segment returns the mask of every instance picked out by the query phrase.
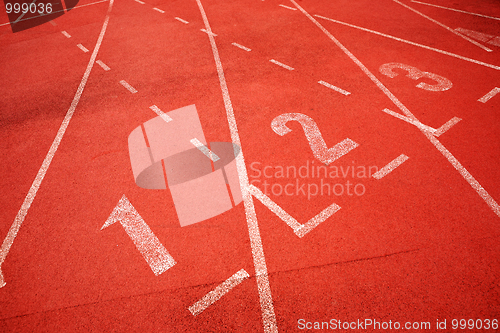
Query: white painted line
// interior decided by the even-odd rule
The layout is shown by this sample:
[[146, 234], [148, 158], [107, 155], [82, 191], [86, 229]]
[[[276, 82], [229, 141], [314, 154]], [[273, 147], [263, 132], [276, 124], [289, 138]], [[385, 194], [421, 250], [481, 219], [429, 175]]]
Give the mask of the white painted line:
[[97, 60], [96, 63], [102, 67], [105, 71], [109, 71], [110, 69], [110, 67], [109, 67], [100, 60]]
[[251, 50], [251, 49], [244, 46], [240, 44], [233, 42], [232, 45], [233, 45], [248, 52], [252, 51]]
[[162, 274], [176, 264], [175, 260], [168, 252], [127, 198], [124, 194], [122, 197], [101, 229], [101, 230], [117, 222], [121, 224], [156, 276]]
[[377, 172], [372, 175], [373, 178], [380, 179], [384, 177], [395, 169], [407, 160], [410, 158], [403, 154], [401, 154], [401, 155], [382, 168]]
[[134, 0], [137, 2], [144, 5], [145, 3], [145, 2], [138, 0]]
[[291, 67], [280, 62], [273, 59], [269, 60], [269, 61], [284, 68], [288, 70], [293, 70], [295, 69]]
[[496, 37], [487, 42], [488, 44], [493, 45], [499, 47], [500, 47], [500, 36], [496, 36]]
[[81, 44], [77, 44], [77, 47], [81, 49], [82, 51], [86, 53], [90, 51]]
[[294, 11], [298, 9], [291, 7], [290, 7], [282, 4], [278, 5], [284, 8], [289, 9]]
[[178, 17], [175, 17], [175, 19], [185, 24], [188, 24], [189, 22]]
[[202, 28], [202, 29], [199, 30], [203, 32], [204, 32], [213, 36], [213, 37], [217, 37], [217, 34], [214, 33], [210, 31], [206, 31], [208, 30]]
[[[500, 217], [500, 206], [479, 183], [459, 162], [439, 141], [431, 132], [422, 129], [422, 132], [431, 142], [456, 169], [469, 184], [490, 207], [497, 216]], [[340, 48], [341, 48], [344, 52], [382, 91], [406, 116], [412, 120], [417, 121], [418, 120], [405, 105], [400, 102], [366, 67], [329, 32], [309, 14], [293, 0], [290, 0], [295, 6], [319, 28]]]
[[489, 92], [485, 95], [479, 99], [477, 100], [480, 102], [485, 103], [490, 99], [500, 92], [500, 88], [496, 87]]
[[61, 32], [65, 37], [70, 38], [71, 38], [71, 35], [65, 31], [61, 31]]
[[496, 20], [500, 20], [500, 18], [496, 17], [488, 16], [476, 13], [460, 10], [442, 6], [426, 3], [413, 0], [411, 2], [417, 3], [421, 4], [449, 10], [463, 13], [473, 15], [482, 17]]
[[224, 282], [211, 291], [207, 294], [201, 299], [197, 302], [188, 308], [192, 315], [196, 316], [202, 312], [207, 308], [218, 300], [232, 289], [238, 285], [246, 279], [249, 278], [249, 274], [243, 269], [242, 269], [236, 273]]
[[[257, 287], [259, 294], [264, 333], [277, 333], [278, 329], [271, 291], [269, 282], [268, 273], [264, 252], [254, 205], [253, 198], [248, 188], [249, 184], [247, 171], [245, 163], [243, 149], [239, 135], [232, 105], [221, 61], [214, 37], [208, 34], [213, 53], [227, 116], [232, 142], [242, 148], [236, 158], [237, 169], [244, 205], [255, 271], [256, 275]], [[196, 0], [207, 31], [211, 31], [210, 25], [200, 0]]]
[[56, 26], [57, 26], [57, 23], [52, 20], [50, 21], [49, 21], [51, 25]]
[[454, 30], [456, 31], [463, 34], [475, 39], [483, 42], [487, 42], [496, 37], [496, 36], [483, 33], [471, 30], [458, 27]]
[[409, 6], [404, 4], [397, 0], [392, 0], [395, 2], [408, 9], [440, 26], [444, 28], [458, 36], [483, 49], [486, 51], [490, 52], [494, 51], [487, 47], [475, 41], [447, 26], [443, 24], [416, 10]]
[[153, 105], [149, 107], [152, 110], [166, 122], [168, 123], [169, 122], [173, 120], [172, 118], [165, 113], [155, 105]]
[[301, 224], [267, 196], [259, 189], [253, 185], [250, 185], [249, 188], [250, 191], [256, 198], [289, 226], [299, 238], [303, 237], [331, 216], [336, 212], [342, 208], [334, 203], [329, 206], [304, 224]]
[[220, 158], [214, 153], [206, 146], [196, 138], [194, 138], [189, 141], [204, 154], [214, 162], [218, 161]]
[[429, 126], [423, 124], [417, 120], [415, 120], [411, 119], [389, 109], [385, 108], [386, 109], [381, 110], [388, 114], [418, 127], [418, 128], [428, 132], [435, 133], [436, 131], [437, 130]]
[[438, 128], [434, 134], [434, 136], [438, 137], [446, 132], [452, 127], [460, 121], [463, 119], [456, 117], [454, 117], [451, 119], [440, 127], [441, 128]]
[[109, 20], [110, 14], [114, 0], [110, 0], [107, 14], [97, 41], [82, 79], [71, 104], [51, 146], [27, 194], [21, 207], [16, 216], [0, 249], [0, 288], [6, 285], [1, 270], [1, 266], [10, 250], [16, 236], [34, 200], [44, 178], [54, 156], [60, 144], [81, 97], [87, 82], [102, 42]]
[[442, 50], [431, 47], [403, 39], [390, 35], [379, 32], [361, 27], [340, 21], [332, 19], [323, 16], [317, 15], [313, 15], [319, 18], [347, 26], [364, 31], [368, 32], [388, 38], [415, 46], [453, 57], [466, 61], [480, 65], [498, 70], [500, 70], [500, 67], [495, 65], [490, 64], [473, 59]]
[[120, 83], [123, 86], [132, 93], [137, 93], [137, 90], [124, 80], [121, 80]]
[[334, 90], [338, 92], [347, 96], [348, 95], [350, 95], [350, 92], [347, 91], [335, 86], [324, 81], [318, 81], [318, 83], [323, 85], [324, 86]]
[[158, 8], [155, 7], [152, 9], [161, 13], [165, 13], [166, 12]]

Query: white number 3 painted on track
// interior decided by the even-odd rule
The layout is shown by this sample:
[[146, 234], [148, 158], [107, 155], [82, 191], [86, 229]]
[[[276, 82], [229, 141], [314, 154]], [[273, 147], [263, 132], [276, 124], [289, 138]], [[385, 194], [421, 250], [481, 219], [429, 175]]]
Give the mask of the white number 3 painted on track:
[[424, 72], [414, 67], [400, 63], [387, 63], [380, 66], [379, 71], [383, 74], [391, 78], [397, 77], [395, 76], [399, 75], [392, 70], [396, 68], [404, 70], [408, 72], [407, 77], [412, 79], [417, 80], [421, 78], [428, 78], [438, 83], [433, 85], [423, 82], [421, 82], [415, 86], [424, 90], [433, 91], [446, 91], [452, 87], [452, 82], [446, 78], [429, 72]]

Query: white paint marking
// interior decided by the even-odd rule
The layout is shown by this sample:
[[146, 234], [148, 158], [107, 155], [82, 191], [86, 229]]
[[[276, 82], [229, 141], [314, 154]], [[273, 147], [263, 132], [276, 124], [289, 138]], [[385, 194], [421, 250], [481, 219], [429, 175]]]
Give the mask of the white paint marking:
[[119, 202], [101, 229], [101, 230], [117, 222], [121, 224], [156, 276], [160, 275], [175, 265], [176, 263], [172, 256], [168, 252], [151, 230], [124, 194]]
[[90, 51], [81, 44], [77, 44], [77, 47], [81, 49], [82, 51], [86, 53]]
[[289, 226], [299, 238], [303, 237], [331, 216], [336, 212], [342, 208], [334, 203], [329, 206], [304, 224], [301, 224], [267, 196], [259, 189], [251, 184], [249, 189], [256, 198]]
[[489, 92], [485, 95], [479, 99], [477, 100], [480, 102], [485, 103], [490, 99], [500, 92], [500, 88], [496, 87]]
[[333, 85], [324, 81], [318, 81], [318, 83], [323, 85], [324, 86], [334, 90], [338, 92], [347, 96], [348, 95], [350, 95], [350, 92], [347, 91]]
[[110, 14], [114, 0], [110, 0], [107, 14], [97, 41], [82, 79], [70, 107], [67, 112], [65, 117], [47, 154], [35, 178], [21, 207], [16, 216], [0, 249], [0, 288], [6, 285], [1, 271], [1, 267], [8, 253], [27, 214], [30, 207], [34, 200], [54, 156], [64, 135], [80, 99], [89, 77], [102, 42], [109, 20]]
[[105, 71], [109, 71], [110, 69], [110, 67], [109, 67], [100, 60], [97, 60], [96, 63], [102, 67]]
[[178, 17], [175, 17], [175, 19], [185, 24], [188, 24], [189, 22]]
[[155, 7], [152, 9], [161, 13], [165, 13], [166, 12], [158, 8]]
[[145, 3], [145, 2], [138, 0], [134, 0], [137, 2], [144, 5]]
[[214, 162], [218, 161], [220, 158], [214, 153], [206, 146], [196, 138], [194, 138], [189, 141], [204, 154]]
[[202, 312], [207, 308], [218, 300], [236, 286], [238, 285], [246, 279], [249, 278], [249, 274], [243, 269], [242, 269], [236, 273], [224, 282], [211, 291], [207, 294], [201, 299], [197, 302], [188, 308], [192, 315], [196, 316]]
[[403, 39], [390, 35], [379, 32], [361, 27], [340, 21], [332, 19], [319, 15], [315, 15], [316, 17], [350, 27], [371, 33], [388, 38], [415, 46], [419, 47], [439, 53], [460, 59], [466, 61], [480, 65], [498, 70], [500, 70], [500, 67], [495, 65], [490, 64], [473, 59], [442, 50], [431, 47]]
[[420, 129], [433, 133], [437, 130], [429, 126], [423, 124], [417, 120], [415, 120], [411, 119], [389, 109], [386, 108], [382, 110], [390, 115], [416, 126]]
[[150, 108], [153, 111], [163, 119], [167, 123], [173, 120], [172, 118], [165, 113], [155, 105], [150, 106]]
[[[422, 132], [443, 155], [455, 168], [479, 195], [490, 207], [496, 215], [500, 217], [500, 206], [477, 181], [459, 162], [439, 141], [431, 132], [421, 129]], [[309, 14], [293, 0], [290, 0], [295, 6], [319, 28], [340, 48], [344, 51], [344, 52], [382, 91], [405, 115], [412, 120], [417, 121], [418, 120], [384, 85], [348, 50], [343, 45]]]
[[401, 155], [382, 168], [377, 172], [372, 175], [373, 178], [380, 179], [384, 177], [395, 169], [407, 160], [410, 158], [403, 154], [401, 154]]
[[[238, 175], [244, 204], [247, 223], [255, 270], [263, 323], [264, 333], [277, 333], [278, 329], [271, 291], [270, 287], [266, 262], [253, 200], [252, 196], [248, 189], [249, 185], [247, 171], [244, 158], [243, 149], [238, 132], [237, 125], [222, 65], [214, 37], [208, 34], [214, 56], [228, 122], [231, 135], [232, 142], [242, 148], [236, 158]], [[196, 0], [207, 31], [211, 31], [210, 25], [200, 0]]]
[[451, 119], [440, 127], [441, 128], [438, 128], [434, 134], [434, 136], [438, 137], [446, 132], [452, 127], [460, 121], [463, 119], [456, 117], [454, 117]]
[[137, 90], [124, 80], [121, 80], [120, 83], [123, 86], [132, 93], [137, 93]]
[[233, 45], [248, 52], [252, 51], [251, 50], [251, 49], [244, 46], [240, 44], [233, 42], [232, 45]]
[[461, 28], [459, 27], [454, 30], [470, 37], [483, 42], [487, 42], [492, 39], [496, 37], [495, 36], [467, 29]]
[[202, 29], [199, 30], [203, 32], [204, 32], [211, 35], [211, 36], [216, 37], [217, 37], [217, 34], [216, 34], [211, 31], [207, 31], [207, 30], [202, 28]]
[[71, 38], [71, 35], [65, 31], [61, 31], [61, 32], [65, 37], [70, 38]]
[[441, 6], [412, 0], [411, 2], [417, 3], [421, 4], [449, 10], [463, 13], [473, 15], [482, 17], [496, 20], [500, 20], [500, 18], [496, 17], [488, 16], [476, 13], [474, 13], [466, 11]]
[[49, 21], [51, 25], [56, 26], [57, 26], [57, 23], [52, 20], [50, 21]]
[[295, 69], [291, 67], [280, 62], [273, 59], [269, 60], [269, 61], [284, 68], [288, 70], [293, 70]]
[[464, 35], [445, 25], [416, 10], [409, 6], [402, 3], [397, 0], [392, 0], [395, 2], [408, 9], [440, 26], [444, 28], [458, 36], [483, 49], [488, 52], [492, 52], [492, 50], [485, 46], [471, 39]]
[[287, 9], [295, 11], [296, 10], [298, 9], [291, 7], [281, 4], [278, 6], [280, 6]]

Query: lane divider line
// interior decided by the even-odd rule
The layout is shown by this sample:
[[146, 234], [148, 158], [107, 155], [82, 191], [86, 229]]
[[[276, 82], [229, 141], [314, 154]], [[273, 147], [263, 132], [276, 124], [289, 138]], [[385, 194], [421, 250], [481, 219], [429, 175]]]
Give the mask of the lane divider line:
[[318, 81], [318, 83], [324, 86], [334, 90], [338, 92], [347, 96], [350, 95], [350, 92], [347, 91], [333, 85], [324, 81]]
[[203, 32], [204, 32], [213, 36], [214, 37], [215, 37], [219, 36], [211, 31], [207, 31], [207, 30], [202, 28], [202, 29], [199, 30]]
[[65, 31], [61, 31], [61, 32], [65, 37], [70, 38], [71, 38], [71, 35]]
[[145, 2], [138, 0], [134, 0], [137, 2], [143, 5], [145, 4]]
[[272, 60], [268, 60], [271, 62], [288, 70], [293, 70], [295, 69], [291, 67], [280, 62], [273, 59], [270, 59]]
[[386, 108], [382, 110], [382, 111], [388, 114], [418, 127], [420, 129], [430, 132], [434, 134], [437, 130], [429, 126], [423, 124], [417, 120], [414, 120]]
[[185, 24], [188, 24], [189, 22], [185, 20], [178, 17], [175, 17], [175, 19]]
[[148, 107], [153, 111], [159, 116], [167, 123], [173, 120], [172, 118], [165, 113], [155, 105], [151, 105], [153, 106]]
[[442, 6], [437, 5], [433, 4], [426, 3], [418, 1], [412, 0], [411, 2], [435, 7], [452, 11], [454, 11], [467, 14], [478, 16], [491, 19], [498, 20], [500, 21], [500, 18], [496, 17], [489, 16], [471, 12], [460, 10]]
[[215, 162], [219, 160], [220, 158], [214, 153], [205, 145], [196, 138], [194, 138], [189, 141], [213, 162]]
[[244, 50], [248, 52], [252, 51], [251, 50], [251, 49], [240, 44], [233, 42], [232, 45]]
[[81, 44], [77, 44], [77, 47], [81, 49], [82, 51], [86, 53], [90, 51]]
[[158, 8], [155, 7], [152, 9], [161, 13], [165, 13], [166, 12]]
[[387, 175], [407, 160], [410, 158], [402, 153], [400, 156], [396, 158], [378, 171], [371, 176], [379, 180]]
[[110, 69], [110, 67], [109, 67], [100, 60], [97, 60], [96, 63], [102, 67], [105, 71], [109, 71]]
[[294, 11], [298, 9], [294, 8], [281, 4], [278, 5], [284, 8], [289, 9]]
[[124, 80], [122, 80], [121, 79], [120, 84], [132, 93], [132, 94], [137, 93], [137, 90]]
[[493, 97], [500, 92], [500, 88], [499, 87], [495, 87], [489, 92], [485, 95], [479, 99], [478, 100], [479, 102], [484, 103], [485, 103]]
[[462, 120], [463, 119], [456, 117], [454, 117], [451, 119], [440, 127], [441, 128], [438, 128], [434, 134], [434, 136], [438, 137], [440, 136], [449, 130], [449, 129]]
[[56, 26], [57, 26], [57, 23], [55, 21], [51, 20], [52, 21], [49, 21], [51, 25]]
[[249, 274], [243, 269], [242, 269], [236, 273], [229, 278], [224, 282], [211, 291], [207, 294], [201, 299], [197, 302], [188, 308], [193, 316], [197, 316], [207, 308], [218, 300], [232, 289], [238, 285], [246, 279], [249, 278]]

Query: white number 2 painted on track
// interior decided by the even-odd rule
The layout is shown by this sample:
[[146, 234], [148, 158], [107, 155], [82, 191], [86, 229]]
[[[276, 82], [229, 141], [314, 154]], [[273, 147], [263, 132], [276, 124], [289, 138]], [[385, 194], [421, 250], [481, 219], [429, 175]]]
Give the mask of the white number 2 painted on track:
[[408, 72], [407, 77], [412, 79], [417, 80], [421, 78], [428, 78], [432, 80], [437, 82], [437, 84], [433, 85], [422, 82], [416, 85], [416, 87], [426, 90], [431, 91], [446, 91], [452, 87], [452, 82], [446, 78], [429, 72], [424, 72], [414, 67], [400, 63], [387, 63], [380, 66], [379, 71], [383, 74], [391, 78], [395, 78], [398, 74], [393, 71], [394, 68], [402, 69]]

